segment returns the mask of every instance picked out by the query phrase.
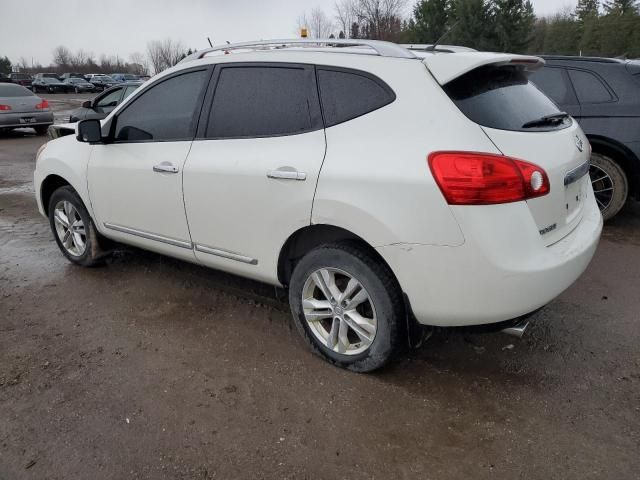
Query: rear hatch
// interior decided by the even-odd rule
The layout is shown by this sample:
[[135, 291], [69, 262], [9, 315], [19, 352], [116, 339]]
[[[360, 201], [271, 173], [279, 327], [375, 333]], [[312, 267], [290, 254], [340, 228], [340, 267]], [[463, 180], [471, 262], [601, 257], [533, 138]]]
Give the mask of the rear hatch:
[[528, 80], [529, 72], [544, 65], [543, 60], [535, 57], [501, 54], [479, 53], [439, 55], [425, 61], [430, 71], [459, 109], [472, 121], [481, 126], [488, 137], [504, 155], [534, 163], [545, 170], [549, 178], [551, 189], [547, 195], [527, 200], [527, 204], [545, 245], [550, 245], [564, 238], [579, 224], [582, 218], [584, 203], [590, 184], [588, 173], [590, 150], [589, 143], [575, 120], [561, 112], [556, 105]]

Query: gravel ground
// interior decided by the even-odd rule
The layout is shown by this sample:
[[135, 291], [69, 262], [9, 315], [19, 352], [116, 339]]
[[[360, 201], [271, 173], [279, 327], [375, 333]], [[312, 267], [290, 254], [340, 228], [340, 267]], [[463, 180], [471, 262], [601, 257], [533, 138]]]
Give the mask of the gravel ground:
[[253, 478], [401, 479], [500, 478], [625, 479], [640, 478], [640, 207], [635, 203], [607, 227], [592, 266], [576, 284], [534, 317], [533, 325], [521, 341], [502, 334], [481, 335], [455, 330], [437, 332], [424, 347], [375, 375], [357, 375], [333, 368], [309, 353], [292, 327], [287, 306], [274, 298], [270, 287], [138, 250], [122, 250], [104, 268], [84, 269], [70, 265], [58, 251], [45, 221], [37, 212], [31, 184], [35, 150], [46, 140], [25, 130], [0, 136], [0, 479], [208, 479]]

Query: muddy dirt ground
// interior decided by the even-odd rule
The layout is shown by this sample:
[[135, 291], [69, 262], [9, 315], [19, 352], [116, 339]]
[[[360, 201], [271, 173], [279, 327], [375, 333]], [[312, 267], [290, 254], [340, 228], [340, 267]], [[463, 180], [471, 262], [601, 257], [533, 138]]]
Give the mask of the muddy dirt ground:
[[606, 228], [599, 250], [584, 277], [534, 318], [531, 328], [521, 340], [501, 334], [480, 335], [451, 330], [436, 333], [423, 348], [378, 373], [360, 376], [331, 367], [309, 352], [292, 327], [287, 306], [274, 298], [271, 287], [137, 250], [122, 250], [102, 268], [84, 269], [70, 265], [58, 251], [45, 220], [37, 212], [31, 183], [35, 151], [46, 140], [26, 130], [0, 136], [0, 479], [233, 479], [238, 478], [347, 479], [551, 478], [566, 479], [640, 479], [640, 207], [635, 203]]

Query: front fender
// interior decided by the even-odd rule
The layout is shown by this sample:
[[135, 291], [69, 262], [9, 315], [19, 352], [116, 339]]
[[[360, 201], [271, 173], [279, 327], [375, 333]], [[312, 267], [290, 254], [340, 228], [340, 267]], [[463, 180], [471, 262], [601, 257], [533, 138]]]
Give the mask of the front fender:
[[48, 142], [37, 158], [34, 174], [34, 186], [39, 210], [42, 215], [47, 216], [45, 207], [42, 200], [42, 188], [48, 178], [54, 175], [60, 177], [73, 187], [81, 198], [90, 215], [93, 216], [88, 190], [87, 179], [88, 162], [90, 157], [92, 147], [88, 144], [77, 141], [74, 135], [69, 135]]

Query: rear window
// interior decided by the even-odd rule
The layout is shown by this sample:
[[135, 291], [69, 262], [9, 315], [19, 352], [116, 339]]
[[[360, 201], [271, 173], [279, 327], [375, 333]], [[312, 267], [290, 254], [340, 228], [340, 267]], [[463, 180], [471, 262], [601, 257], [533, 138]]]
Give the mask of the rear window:
[[355, 70], [318, 68], [317, 73], [326, 128], [358, 117], [371, 112], [394, 101], [396, 97], [393, 91], [380, 79], [364, 72], [360, 72]]
[[[561, 113], [556, 105], [529, 80], [527, 72], [521, 66], [485, 66], [472, 71], [452, 81], [444, 86], [445, 91], [458, 107], [468, 118], [482, 126], [503, 130], [514, 131], [530, 131], [535, 130], [530, 128], [524, 128], [525, 124], [535, 121], [547, 116]], [[564, 121], [535, 129], [537, 131], [547, 131], [565, 128], [572, 124], [569, 118]]]
[[13, 84], [6, 84], [2, 83], [0, 86], [0, 97], [10, 98], [13, 97], [22, 97], [33, 96], [33, 93], [29, 90], [21, 86]]

